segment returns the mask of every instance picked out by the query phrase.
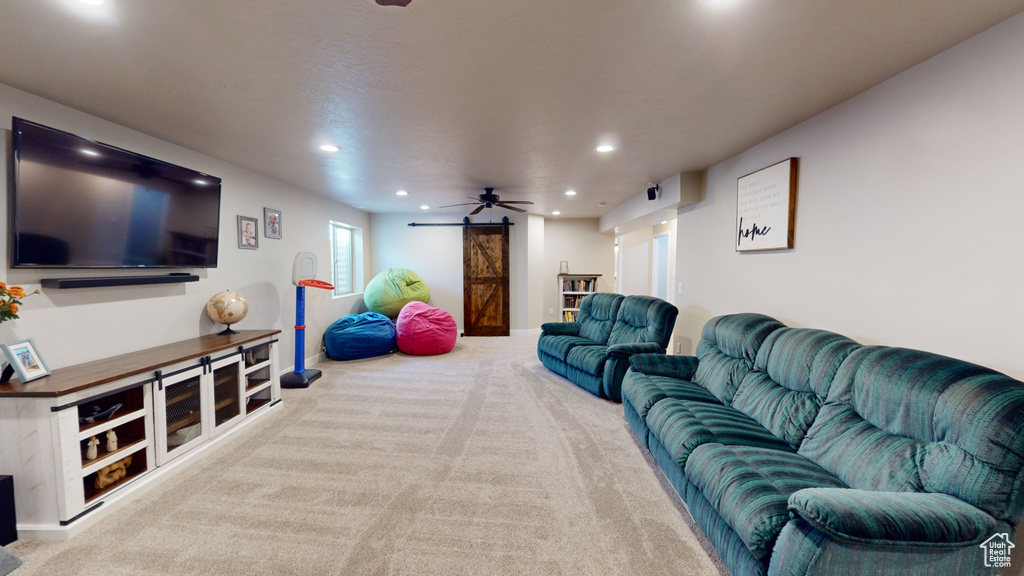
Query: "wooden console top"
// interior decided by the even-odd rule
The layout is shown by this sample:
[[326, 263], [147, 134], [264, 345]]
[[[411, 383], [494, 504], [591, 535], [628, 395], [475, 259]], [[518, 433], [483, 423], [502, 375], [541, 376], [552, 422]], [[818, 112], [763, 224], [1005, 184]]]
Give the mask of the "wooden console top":
[[240, 346], [252, 341], [279, 334], [281, 330], [243, 330], [231, 335], [209, 335], [95, 361], [53, 370], [51, 374], [24, 384], [14, 379], [8, 383], [0, 384], [0, 398], [17, 397], [58, 397], [136, 375], [154, 371], [164, 366]]

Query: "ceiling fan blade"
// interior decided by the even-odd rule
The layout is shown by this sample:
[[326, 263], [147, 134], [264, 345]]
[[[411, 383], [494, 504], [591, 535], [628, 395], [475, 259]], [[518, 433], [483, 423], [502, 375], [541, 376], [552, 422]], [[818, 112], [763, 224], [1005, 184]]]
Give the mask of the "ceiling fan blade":
[[503, 208], [506, 209], [518, 212], [524, 213], [527, 211], [526, 210], [519, 208], [511, 206], [506, 205], [506, 203], [502, 202], [500, 202], [495, 204], [495, 205]]
[[504, 204], [535, 204], [531, 201], [502, 201], [499, 203]]
[[470, 215], [474, 215], [477, 214], [483, 210], [486, 206], [485, 204], [480, 204], [477, 208], [470, 213]]
[[474, 205], [480, 203], [478, 202], [472, 202], [470, 203], [464, 203], [451, 205], [441, 206], [438, 207], [439, 209], [459, 206], [470, 205]]

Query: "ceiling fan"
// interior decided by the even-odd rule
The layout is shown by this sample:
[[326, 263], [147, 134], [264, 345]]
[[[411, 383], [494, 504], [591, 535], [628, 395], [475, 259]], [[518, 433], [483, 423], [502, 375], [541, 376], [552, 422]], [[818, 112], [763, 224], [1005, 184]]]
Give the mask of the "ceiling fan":
[[511, 204], [533, 204], [533, 201], [501, 201], [498, 195], [493, 193], [494, 188], [484, 188], [485, 192], [477, 196], [477, 201], [475, 202], [457, 204], [438, 207], [443, 208], [478, 204], [480, 205], [469, 214], [474, 215], [480, 212], [485, 208], [490, 208], [496, 206], [510, 210], [525, 213], [526, 210], [508, 205]]

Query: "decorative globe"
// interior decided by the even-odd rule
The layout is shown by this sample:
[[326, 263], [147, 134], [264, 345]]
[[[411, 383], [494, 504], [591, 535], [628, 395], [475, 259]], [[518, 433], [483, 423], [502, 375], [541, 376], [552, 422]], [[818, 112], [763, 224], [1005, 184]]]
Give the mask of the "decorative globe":
[[237, 332], [231, 330], [230, 325], [240, 321], [246, 317], [248, 310], [248, 304], [245, 298], [239, 294], [228, 290], [215, 294], [208, 302], [206, 306], [206, 311], [209, 318], [215, 322], [229, 326], [220, 334], [232, 334]]

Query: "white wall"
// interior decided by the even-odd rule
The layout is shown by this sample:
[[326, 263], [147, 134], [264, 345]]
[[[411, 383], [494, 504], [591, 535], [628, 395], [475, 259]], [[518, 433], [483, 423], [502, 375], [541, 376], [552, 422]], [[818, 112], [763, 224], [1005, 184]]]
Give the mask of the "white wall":
[[645, 227], [641, 229], [619, 236], [619, 277], [620, 293], [627, 295], [650, 295], [651, 273], [652, 227]]
[[[557, 277], [561, 260], [567, 262], [571, 274], [601, 274], [598, 283], [598, 292], [614, 292], [614, 238], [598, 232], [598, 219], [560, 219], [554, 218], [545, 220], [544, 233], [544, 261], [541, 277], [544, 283], [543, 322], [552, 322], [559, 321], [559, 286]], [[549, 315], [548, 310], [553, 310], [554, 314]]]
[[[24, 300], [19, 320], [0, 324], [0, 342], [31, 338], [51, 369], [121, 354], [216, 332], [224, 328], [207, 319], [204, 311], [207, 300], [217, 292], [230, 288], [246, 297], [251, 307], [247, 318], [234, 326], [239, 329], [282, 329], [281, 368], [289, 368], [294, 357], [295, 292], [290, 280], [293, 257], [300, 251], [313, 251], [319, 259], [319, 278], [330, 279], [329, 219], [365, 228], [369, 226], [368, 216], [359, 210], [215, 159], [2, 85], [0, 85], [0, 116], [4, 132], [0, 150], [4, 159], [0, 172], [4, 182], [9, 182], [11, 116], [18, 116], [99, 141], [217, 176], [223, 179], [220, 227], [219, 268], [194, 271], [201, 277], [199, 282], [175, 285], [49, 290]], [[308, 289], [306, 313], [306, 357], [317, 355], [324, 330], [332, 321], [349, 312], [360, 299], [357, 295], [333, 300], [327, 291]], [[236, 218], [238, 214], [263, 218], [263, 207], [277, 208], [283, 212], [282, 240], [263, 238], [262, 223], [258, 251], [237, 249]], [[40, 278], [140, 274], [134, 271], [8, 269], [6, 249], [2, 255], [6, 281], [32, 290], [39, 288]], [[0, 237], [7, 239], [7, 202], [0, 220]]]
[[547, 274], [548, 270], [545, 258], [545, 237], [546, 221], [544, 217], [531, 214], [528, 218], [528, 263], [527, 328], [539, 330], [540, 325], [546, 321], [544, 305], [545, 291], [550, 281]]
[[[936, 57], [709, 170], [705, 200], [679, 211], [677, 271], [685, 283], [675, 337], [691, 353], [703, 323], [714, 315], [744, 311], [765, 312], [790, 325], [821, 328], [845, 334], [861, 342], [925, 349], [990, 366], [1019, 378], [1024, 377], [1024, 299], [1020, 295], [1024, 272], [1024, 245], [1019, 228], [1024, 209], [1024, 107], [1020, 106], [1024, 87], [1024, 13]], [[795, 248], [786, 252], [736, 254], [733, 249], [737, 178], [791, 156], [800, 157]]]
[[[463, 279], [463, 228], [459, 226], [430, 227], [426, 226], [409, 227], [408, 223], [460, 223], [465, 213], [422, 212], [409, 214], [375, 214], [371, 215], [372, 241], [370, 278], [389, 267], [411, 269], [424, 279], [431, 292], [431, 305], [448, 311], [462, 331], [464, 326]], [[500, 222], [502, 217], [507, 215], [513, 224], [509, 229], [510, 267], [510, 329], [515, 330], [526, 330], [526, 301], [528, 289], [528, 246], [527, 237], [529, 225], [527, 216], [490, 210], [495, 213], [473, 217], [474, 222]]]

